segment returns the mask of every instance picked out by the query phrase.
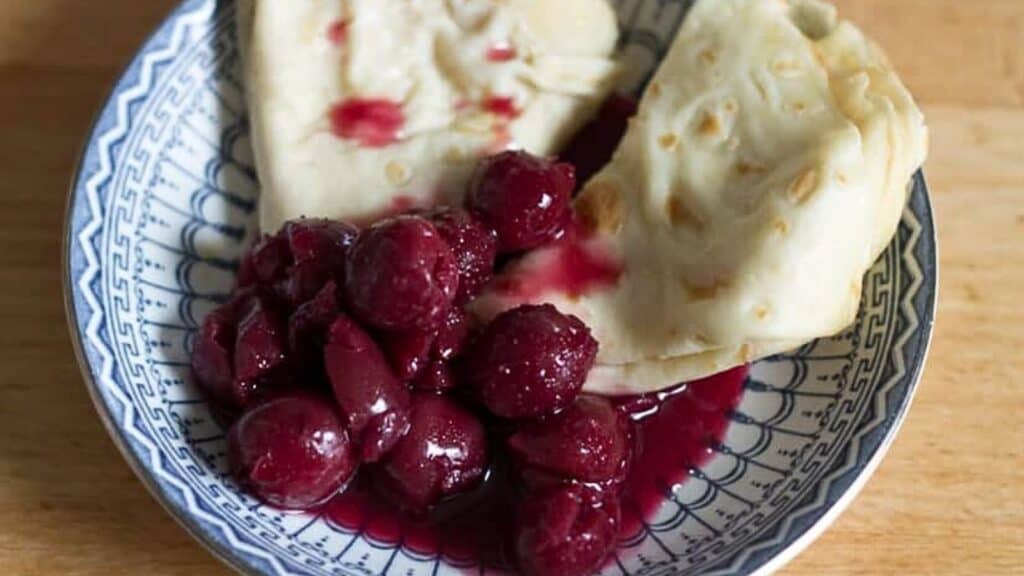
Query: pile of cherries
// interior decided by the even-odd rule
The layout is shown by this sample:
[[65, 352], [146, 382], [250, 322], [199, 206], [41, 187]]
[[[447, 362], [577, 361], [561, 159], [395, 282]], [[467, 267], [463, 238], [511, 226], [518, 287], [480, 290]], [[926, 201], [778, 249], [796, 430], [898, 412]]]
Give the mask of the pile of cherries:
[[632, 420], [605, 398], [579, 394], [599, 347], [584, 323], [549, 306], [524, 306], [503, 313], [487, 326], [475, 326], [464, 308], [492, 278], [498, 261], [559, 240], [572, 224], [571, 196], [576, 184], [573, 165], [507, 151], [482, 162], [472, 182], [465, 208], [442, 208], [390, 217], [362, 230], [344, 222], [309, 219], [290, 221], [275, 235], [263, 237], [243, 259], [231, 299], [206, 317], [195, 343], [192, 364], [198, 382], [232, 422], [228, 436], [230, 467], [240, 483], [264, 502], [286, 509], [314, 509], [346, 489], [357, 473], [370, 476], [376, 494], [410, 515], [423, 515], [443, 501], [477, 488], [496, 459], [510, 462], [521, 499], [511, 529], [515, 560], [525, 574], [587, 574], [598, 569], [617, 542], [620, 492], [633, 455]]

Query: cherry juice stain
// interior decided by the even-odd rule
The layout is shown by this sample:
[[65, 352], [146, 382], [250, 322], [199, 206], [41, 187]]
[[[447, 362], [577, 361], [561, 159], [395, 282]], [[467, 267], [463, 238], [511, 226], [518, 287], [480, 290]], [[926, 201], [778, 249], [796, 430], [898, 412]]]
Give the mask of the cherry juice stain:
[[385, 147], [398, 141], [399, 133], [405, 123], [405, 116], [400, 104], [386, 99], [351, 98], [334, 105], [329, 112], [329, 116], [332, 132], [338, 137], [355, 141], [364, 147], [377, 148]]
[[515, 47], [506, 43], [498, 43], [489, 47], [486, 54], [487, 61], [496, 62], [505, 62], [513, 60], [517, 57], [517, 51]]
[[345, 44], [348, 34], [348, 22], [344, 20], [338, 20], [333, 22], [328, 26], [327, 33], [328, 41], [335, 46], [341, 46]]
[[[732, 412], [740, 402], [748, 369], [741, 367], [659, 393], [614, 399], [618, 408], [630, 414], [636, 423], [637, 454], [623, 487], [620, 538], [627, 539], [638, 533], [666, 501], [666, 494], [686, 481], [691, 471], [707, 462], [724, 440]], [[326, 505], [322, 513], [332, 523], [348, 531], [358, 532], [375, 543], [402, 547], [417, 555], [441, 557], [455, 567], [486, 566], [504, 568], [510, 566], [510, 532], [520, 494], [506, 471], [507, 465], [499, 454], [486, 481], [472, 493], [454, 498], [435, 509], [428, 517], [413, 518], [395, 509], [372, 491], [373, 474], [360, 474], [353, 486]]]
[[490, 113], [500, 117], [511, 119], [517, 118], [521, 113], [512, 97], [502, 96], [491, 96], [483, 101], [483, 109]]
[[591, 241], [591, 234], [582, 230], [578, 224], [573, 223], [563, 237], [550, 246], [528, 255], [525, 260], [515, 264], [505, 275], [495, 281], [494, 290], [502, 298], [517, 302], [531, 302], [545, 295], [558, 293], [576, 297], [607, 287], [614, 286], [622, 273], [622, 267], [602, 245]]

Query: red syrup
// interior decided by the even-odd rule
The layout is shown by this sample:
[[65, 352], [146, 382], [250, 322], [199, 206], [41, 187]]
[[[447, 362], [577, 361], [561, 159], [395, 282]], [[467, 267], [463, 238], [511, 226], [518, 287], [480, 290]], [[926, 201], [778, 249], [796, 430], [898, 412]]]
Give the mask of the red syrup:
[[483, 101], [483, 108], [496, 116], [513, 119], [519, 116], [521, 112], [516, 105], [513, 98], [504, 96], [492, 96]]
[[516, 264], [501, 277], [495, 281], [494, 290], [499, 297], [516, 302], [531, 302], [547, 294], [562, 293], [574, 298], [615, 284], [622, 273], [622, 265], [601, 245], [590, 240], [592, 235], [579, 229], [578, 225], [572, 224], [561, 240], [548, 247], [535, 251]]
[[[664, 503], [671, 488], [682, 484], [694, 469], [706, 463], [725, 438], [732, 412], [740, 402], [748, 368], [742, 367], [657, 393], [616, 399], [616, 405], [631, 415], [636, 422], [637, 451], [634, 462], [623, 486], [620, 537], [626, 539], [636, 535]], [[371, 490], [373, 475], [365, 470], [360, 472], [353, 486], [326, 505], [321, 512], [329, 521], [347, 531], [358, 532], [375, 543], [402, 547], [417, 555], [442, 557], [454, 566], [510, 567], [509, 532], [520, 498], [520, 491], [509, 478], [504, 454], [499, 452], [486, 481], [471, 494], [455, 497], [439, 506], [428, 517], [412, 518], [398, 511]]]
[[426, 516], [414, 517], [400, 511], [371, 489], [374, 475], [361, 471], [351, 487], [329, 502], [321, 511], [328, 521], [345, 530], [355, 532], [376, 543], [391, 546], [400, 546], [416, 555], [441, 557], [454, 566], [472, 566], [507, 567], [511, 565], [509, 547], [511, 525], [519, 498], [517, 490], [504, 470], [504, 461], [494, 462], [485, 481], [474, 492], [459, 495], [440, 504]]
[[655, 394], [630, 399], [623, 408], [633, 413], [637, 423], [637, 453], [623, 490], [622, 523], [619, 536], [627, 538], [636, 534], [666, 500], [670, 491], [688, 478], [690, 471], [704, 465], [713, 455], [716, 447], [724, 441], [732, 411], [739, 405], [749, 369], [743, 366]]
[[348, 22], [344, 20], [337, 20], [330, 24], [327, 30], [327, 37], [330, 43], [336, 46], [341, 46], [346, 42], [348, 33]]
[[517, 51], [515, 47], [509, 44], [501, 43], [497, 43], [488, 48], [486, 55], [487, 60], [494, 62], [506, 62], [515, 59], [517, 55]]
[[374, 99], [352, 98], [334, 105], [329, 112], [332, 133], [341, 138], [354, 140], [364, 147], [373, 148], [385, 147], [398, 141], [400, 132], [405, 123], [405, 116], [400, 104], [386, 99]]

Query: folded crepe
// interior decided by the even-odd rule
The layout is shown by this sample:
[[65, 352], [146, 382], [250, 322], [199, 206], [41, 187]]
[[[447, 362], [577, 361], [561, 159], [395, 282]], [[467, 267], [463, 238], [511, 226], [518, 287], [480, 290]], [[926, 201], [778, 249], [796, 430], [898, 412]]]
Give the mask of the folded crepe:
[[619, 38], [615, 16], [606, 0], [561, 0], [555, 3], [538, 0], [242, 0], [239, 4], [239, 37], [243, 56], [255, 155], [261, 181], [260, 220], [263, 231], [274, 231], [287, 219], [303, 216], [371, 220], [391, 212], [440, 203], [459, 204], [473, 166], [480, 157], [510, 147], [544, 155], [556, 152], [602, 101], [613, 84], [617, 67], [610, 56]]
[[894, 236], [908, 193], [908, 181], [925, 159], [928, 136], [921, 113], [880, 49], [849, 22], [838, 22], [833, 6], [814, 0], [700, 0], [693, 8], [644, 94], [639, 109], [610, 164], [589, 181], [575, 203], [578, 215], [591, 234], [575, 250], [617, 263], [618, 278], [583, 289], [509, 290], [547, 274], [561, 245], [533, 253], [512, 267], [475, 306], [484, 318], [525, 302], [548, 302], [588, 323], [600, 344], [598, 362], [585, 387], [592, 392], [615, 394], [650, 391], [726, 369], [841, 331], [856, 318], [864, 274]]

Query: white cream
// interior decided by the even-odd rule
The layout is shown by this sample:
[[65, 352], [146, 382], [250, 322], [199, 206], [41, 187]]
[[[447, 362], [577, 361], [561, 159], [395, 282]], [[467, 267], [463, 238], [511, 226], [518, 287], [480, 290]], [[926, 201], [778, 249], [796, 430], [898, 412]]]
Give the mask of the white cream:
[[[260, 218], [263, 231], [275, 230], [286, 220], [301, 216], [367, 219], [403, 206], [460, 201], [476, 158], [502, 149], [521, 148], [542, 155], [553, 154], [589, 116], [610, 90], [617, 68], [610, 56], [618, 37], [614, 14], [605, 0], [573, 0], [554, 3], [541, 0], [252, 0], [241, 6], [240, 31], [244, 52], [255, 153], [262, 186]], [[387, 100], [405, 116], [392, 144], [373, 146], [332, 131], [331, 110], [335, 105], [354, 99]], [[511, 101], [516, 112], [514, 117], [501, 112], [502, 100]], [[497, 98], [498, 108], [487, 104]]]

